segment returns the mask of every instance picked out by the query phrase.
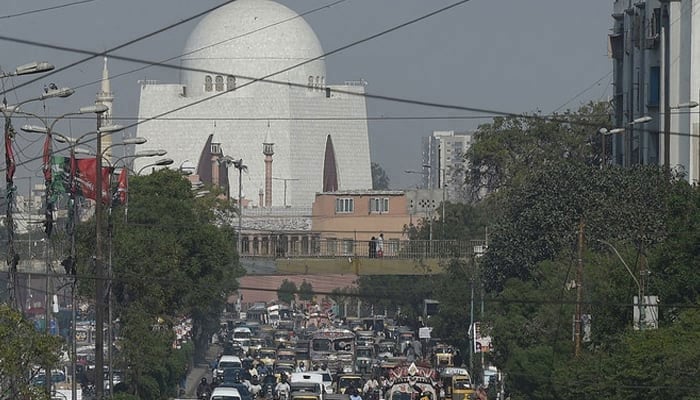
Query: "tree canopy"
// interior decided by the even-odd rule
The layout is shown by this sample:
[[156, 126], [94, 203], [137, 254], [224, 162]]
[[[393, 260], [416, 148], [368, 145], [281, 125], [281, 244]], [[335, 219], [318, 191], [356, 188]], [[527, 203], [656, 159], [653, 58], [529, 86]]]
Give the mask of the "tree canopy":
[[381, 165], [372, 161], [371, 165], [372, 185], [372, 190], [385, 190], [389, 189], [390, 179]]
[[[233, 207], [226, 200], [217, 198], [214, 187], [209, 197], [195, 198], [190, 183], [175, 171], [164, 169], [143, 177], [137, 176], [130, 179], [128, 207], [123, 205], [112, 208], [104, 237], [111, 238], [112, 279], [114, 315], [120, 322], [122, 340], [117, 354], [119, 367], [139, 373], [128, 374], [124, 386], [129, 393], [145, 398], [160, 398], [174, 395], [176, 384], [188, 361], [181, 356], [181, 351], [172, 348], [175, 337], [172, 327], [187, 317], [191, 318], [195, 357], [203, 357], [212, 334], [219, 328], [220, 313], [225, 307], [228, 296], [237, 288], [237, 278], [244, 274], [235, 254], [235, 235], [231, 226], [222, 223]], [[94, 245], [94, 224], [86, 224], [82, 227], [79, 254], [84, 254], [81, 274], [90, 274], [89, 256]]]
[[40, 399], [45, 398], [44, 388], [33, 386], [31, 381], [39, 374], [40, 366], [49, 365], [54, 365], [58, 362], [61, 346], [61, 341], [59, 337], [47, 335], [36, 330], [32, 322], [26, 319], [17, 311], [4, 304], [0, 304], [0, 357], [0, 399], [7, 400], [26, 398]]

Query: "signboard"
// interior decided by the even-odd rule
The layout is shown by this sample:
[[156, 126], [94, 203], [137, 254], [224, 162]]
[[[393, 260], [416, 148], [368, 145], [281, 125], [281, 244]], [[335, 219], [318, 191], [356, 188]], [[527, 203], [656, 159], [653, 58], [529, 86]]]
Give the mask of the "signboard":
[[634, 304], [633, 311], [633, 325], [635, 330], [639, 330], [658, 329], [658, 296], [643, 296], [644, 301], [640, 304], [638, 296], [634, 296], [633, 300]]
[[486, 353], [490, 352], [493, 348], [492, 340], [490, 336], [482, 334], [481, 327], [479, 322], [475, 322], [473, 328], [473, 347], [475, 353]]
[[431, 338], [431, 332], [433, 328], [431, 327], [420, 327], [418, 333], [419, 339], [426, 339], [426, 340]]

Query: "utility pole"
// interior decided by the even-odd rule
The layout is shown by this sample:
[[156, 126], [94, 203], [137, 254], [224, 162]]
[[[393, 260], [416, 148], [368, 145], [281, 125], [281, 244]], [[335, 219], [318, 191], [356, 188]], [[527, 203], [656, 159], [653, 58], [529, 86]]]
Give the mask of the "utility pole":
[[670, 25], [669, 4], [670, 0], [663, 0], [662, 14], [663, 34], [663, 67], [664, 95], [664, 105], [663, 109], [664, 115], [663, 123], [664, 129], [664, 167], [668, 172], [670, 168], [670, 141], [671, 119], [670, 94]]
[[645, 253], [645, 249], [643, 239], [640, 243], [640, 252], [639, 287], [639, 316], [638, 325], [640, 331], [645, 329], [646, 319], [646, 309], [645, 286], [645, 277], [647, 273], [646, 267], [647, 261]]
[[581, 330], [582, 308], [583, 286], [583, 259], [584, 237], [584, 230], [585, 224], [582, 216], [579, 223], [577, 248], [578, 258], [576, 278], [576, 308], [574, 336], [575, 346], [575, 356], [578, 357], [581, 351]]
[[104, 273], [102, 261], [102, 202], [103, 198], [102, 177], [102, 134], [100, 131], [102, 119], [100, 115], [97, 115], [96, 157], [95, 200], [95, 269], [96, 273], [95, 286], [95, 392], [96, 400], [102, 400], [104, 396], [104, 331]]

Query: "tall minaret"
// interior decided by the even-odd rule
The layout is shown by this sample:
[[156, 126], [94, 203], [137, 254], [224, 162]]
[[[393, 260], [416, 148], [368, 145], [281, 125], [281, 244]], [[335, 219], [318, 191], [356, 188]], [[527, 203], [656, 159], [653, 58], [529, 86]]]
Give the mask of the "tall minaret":
[[272, 166], [274, 151], [273, 147], [274, 145], [271, 140], [270, 137], [269, 128], [268, 130], [265, 141], [263, 143], [263, 153], [265, 156], [265, 195], [264, 193], [265, 207], [269, 209], [272, 205]]
[[[97, 93], [95, 104], [102, 104], [108, 107], [108, 110], [100, 115], [100, 126], [107, 126], [112, 125], [112, 119], [113, 103], [114, 97], [112, 92], [109, 78], [109, 74], [107, 66], [107, 57], [105, 57], [102, 75], [101, 86], [100, 92]], [[103, 135], [102, 140], [102, 148], [104, 149], [112, 145], [112, 140], [110, 133]], [[112, 161], [111, 156], [111, 148], [105, 154], [105, 158], [110, 162]]]

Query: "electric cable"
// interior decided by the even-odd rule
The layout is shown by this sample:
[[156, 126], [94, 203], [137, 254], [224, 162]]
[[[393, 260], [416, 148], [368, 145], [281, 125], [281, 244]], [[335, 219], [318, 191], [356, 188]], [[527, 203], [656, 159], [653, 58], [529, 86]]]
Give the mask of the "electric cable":
[[[99, 56], [105, 56], [113, 52], [152, 37], [207, 14], [237, 0], [229, 0], [220, 4], [193, 15], [177, 22], [168, 25], [146, 34], [130, 40], [126, 42], [90, 56], [71, 63], [62, 67], [54, 69], [42, 74], [38, 77], [29, 80], [14, 86], [10, 90], [15, 90], [29, 85], [44, 79], [57, 73], [71, 68]], [[21, 39], [13, 38], [16, 40], [10, 40], [18, 43], [22, 43]], [[8, 91], [3, 89], [0, 95], [3, 95]], [[3, 36], [0, 40], [6, 40]]]
[[[110, 76], [110, 80], [118, 78], [155, 66], [159, 66], [169, 61], [199, 52], [205, 49], [210, 48], [268, 29], [285, 23], [314, 13], [325, 9], [330, 8], [348, 0], [336, 0], [336, 1], [296, 15], [256, 29], [225, 39], [215, 43], [192, 50], [176, 56], [171, 57], [155, 62], [147, 62], [144, 66]], [[72, 89], [76, 90], [95, 84], [99, 83], [103, 80], [101, 79], [72, 87]]]
[[587, 92], [599, 84], [603, 80], [607, 78], [612, 75], [613, 71], [611, 70], [592, 84], [587, 87], [562, 104], [550, 113], [553, 114], [557, 112], [569, 104], [573, 101]]
[[54, 6], [38, 9], [21, 12], [13, 14], [6, 15], [0, 16], [0, 19], [6, 19], [23, 16], [38, 13], [67, 7], [97, 1], [95, 0], [79, 0], [81, 1], [76, 1], [69, 3]]

